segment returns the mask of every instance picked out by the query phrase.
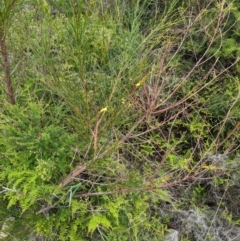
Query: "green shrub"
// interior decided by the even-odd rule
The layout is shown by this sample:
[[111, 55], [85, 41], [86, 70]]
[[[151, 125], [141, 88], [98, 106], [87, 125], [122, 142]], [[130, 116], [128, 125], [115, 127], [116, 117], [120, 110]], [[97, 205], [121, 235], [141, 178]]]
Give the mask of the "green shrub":
[[[2, 224], [8, 217], [14, 217], [13, 228], [18, 238], [24, 240], [42, 238], [48, 240], [114, 240], [118, 241], [141, 240], [162, 240], [172, 213], [164, 207], [180, 208], [206, 198], [207, 187], [200, 183], [206, 178], [217, 181], [219, 186], [226, 182], [230, 172], [227, 168], [219, 168], [219, 161], [208, 157], [219, 153], [237, 155], [239, 143], [239, 65], [237, 40], [239, 36], [239, 5], [235, 2], [208, 1], [201, 6], [181, 1], [168, 2], [164, 1], [60, 1], [26, 1], [18, 15], [14, 15], [14, 21], [9, 25], [6, 40], [9, 52], [14, 57], [9, 62], [12, 75], [16, 105], [8, 105], [5, 94], [1, 91], [0, 144], [0, 172], [1, 190], [0, 203], [3, 207], [1, 220]], [[180, 192], [193, 197], [186, 201]]]

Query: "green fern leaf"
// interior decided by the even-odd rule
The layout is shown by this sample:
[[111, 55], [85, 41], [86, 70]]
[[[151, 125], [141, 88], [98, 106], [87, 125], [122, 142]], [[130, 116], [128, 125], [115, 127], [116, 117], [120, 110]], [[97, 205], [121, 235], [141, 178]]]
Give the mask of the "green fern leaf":
[[100, 215], [92, 217], [88, 224], [88, 231], [89, 233], [93, 233], [99, 225], [100, 225], [106, 228], [110, 228], [111, 226], [111, 224], [109, 220], [104, 216], [98, 216]]

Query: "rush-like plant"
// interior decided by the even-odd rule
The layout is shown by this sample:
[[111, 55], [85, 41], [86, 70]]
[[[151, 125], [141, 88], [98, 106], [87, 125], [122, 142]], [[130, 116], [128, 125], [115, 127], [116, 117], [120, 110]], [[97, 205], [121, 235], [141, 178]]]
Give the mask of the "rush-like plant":
[[16, 103], [14, 90], [12, 81], [11, 76], [11, 63], [10, 65], [11, 59], [10, 55], [8, 52], [8, 45], [6, 40], [9, 33], [9, 29], [14, 19], [16, 12], [20, 11], [21, 7], [22, 7], [23, 1], [21, 0], [2, 0], [0, 4], [0, 45], [2, 61], [2, 66], [4, 75], [3, 79], [4, 79], [5, 88], [3, 85], [2, 88], [3, 90], [6, 94], [8, 99], [11, 104], [15, 104]]
[[[118, 0], [86, 1], [23, 1], [22, 9], [9, 26], [8, 37], [1, 39], [8, 43], [9, 52], [13, 57], [13, 71], [17, 86], [18, 105], [12, 106], [6, 103], [1, 109], [0, 130], [0, 174], [1, 188], [0, 204], [4, 207], [2, 223], [9, 217], [14, 217], [13, 226], [21, 239], [68, 240], [114, 240], [118, 241], [141, 240], [162, 240], [172, 214], [167, 209], [171, 206], [171, 211], [205, 198], [207, 188], [201, 185], [206, 179], [216, 183], [226, 183], [231, 172], [228, 163], [238, 153], [239, 141], [239, 116], [238, 109], [240, 97], [238, 49], [234, 47], [235, 39], [229, 40], [231, 31], [237, 39], [239, 22], [235, 3], [231, 1], [208, 1], [204, 4], [180, 1], [136, 1]], [[177, 200], [185, 200], [182, 193], [193, 197], [183, 203]], [[211, 158], [219, 155], [224, 158]]]

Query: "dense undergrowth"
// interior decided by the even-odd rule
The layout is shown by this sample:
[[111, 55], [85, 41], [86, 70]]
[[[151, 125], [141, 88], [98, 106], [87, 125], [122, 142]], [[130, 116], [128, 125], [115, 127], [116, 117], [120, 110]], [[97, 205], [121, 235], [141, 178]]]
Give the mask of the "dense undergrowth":
[[[236, 1], [219, 1], [215, 0], [201, 1], [114, 0], [88, 1], [83, 0], [51, 1], [4, 0], [0, 4], [0, 27], [2, 66], [1, 72], [0, 145], [0, 222], [2, 226], [9, 218], [6, 240], [94, 240], [128, 241], [133, 240], [162, 240], [167, 229], [172, 226], [172, 218], [179, 210], [204, 205], [227, 209], [228, 214], [224, 218], [237, 223], [239, 218], [236, 212], [234, 221], [230, 218], [235, 201], [229, 206], [230, 199], [236, 199], [231, 189], [239, 185], [238, 168], [240, 137], [240, 66], [239, 62], [240, 48], [240, 4]], [[181, 240], [192, 240], [182, 234]], [[206, 233], [202, 240], [210, 240]]]

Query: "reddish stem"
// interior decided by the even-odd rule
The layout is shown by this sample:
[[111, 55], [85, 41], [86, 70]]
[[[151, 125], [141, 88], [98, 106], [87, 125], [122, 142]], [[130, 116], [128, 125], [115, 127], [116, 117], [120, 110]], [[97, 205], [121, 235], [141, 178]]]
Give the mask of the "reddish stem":
[[6, 42], [4, 34], [0, 34], [1, 40], [0, 38], [0, 43], [2, 58], [2, 64], [5, 75], [5, 81], [7, 89], [7, 94], [10, 102], [13, 106], [16, 103], [13, 90], [12, 84], [11, 80], [10, 67], [8, 59], [8, 54], [7, 49]]

